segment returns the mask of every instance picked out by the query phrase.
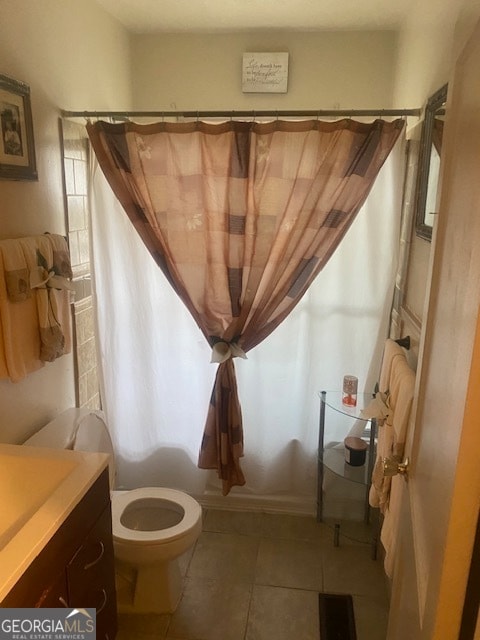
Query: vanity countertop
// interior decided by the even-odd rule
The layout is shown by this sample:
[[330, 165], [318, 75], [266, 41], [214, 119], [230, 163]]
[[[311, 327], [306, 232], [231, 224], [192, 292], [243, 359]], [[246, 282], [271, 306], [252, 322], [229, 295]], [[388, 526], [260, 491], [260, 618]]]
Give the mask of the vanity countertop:
[[20, 445], [0, 444], [0, 603], [8, 593], [33, 560], [42, 550], [89, 489], [108, 465], [109, 458], [107, 454], [35, 447]]

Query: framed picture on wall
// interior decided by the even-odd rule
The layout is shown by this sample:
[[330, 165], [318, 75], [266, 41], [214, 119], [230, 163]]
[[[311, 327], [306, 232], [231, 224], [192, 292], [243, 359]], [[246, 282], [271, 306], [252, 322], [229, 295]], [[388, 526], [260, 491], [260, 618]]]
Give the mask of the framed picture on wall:
[[30, 90], [28, 85], [0, 74], [0, 129], [1, 133], [0, 148], [0, 178], [11, 180], [38, 180], [36, 166], [32, 117], [30, 99]]
[[286, 52], [262, 53], [243, 53], [242, 81], [242, 91], [245, 93], [286, 93], [288, 80], [288, 66], [289, 54]]

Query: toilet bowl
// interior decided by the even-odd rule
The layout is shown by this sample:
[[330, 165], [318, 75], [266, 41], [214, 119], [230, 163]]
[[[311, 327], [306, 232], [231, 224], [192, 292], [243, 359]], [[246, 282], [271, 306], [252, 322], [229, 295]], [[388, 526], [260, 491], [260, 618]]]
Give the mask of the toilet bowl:
[[117, 577], [117, 595], [119, 610], [143, 613], [165, 613], [174, 611], [181, 596], [182, 578], [178, 559], [194, 545], [202, 530], [202, 510], [198, 502], [184, 492], [168, 488], [148, 487], [124, 491], [113, 490], [115, 479], [115, 468], [112, 443], [108, 431], [103, 412], [76, 408], [68, 409], [42, 428], [23, 444], [27, 445], [110, 453], [111, 457], [109, 468], [111, 493], [112, 528]]

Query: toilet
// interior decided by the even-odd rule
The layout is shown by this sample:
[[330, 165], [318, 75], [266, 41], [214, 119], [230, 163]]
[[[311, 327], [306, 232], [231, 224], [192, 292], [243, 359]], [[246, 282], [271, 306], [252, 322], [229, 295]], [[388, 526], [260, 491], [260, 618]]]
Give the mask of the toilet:
[[181, 597], [182, 578], [178, 559], [194, 545], [202, 529], [202, 512], [200, 504], [186, 493], [173, 489], [157, 487], [147, 487], [124, 491], [113, 490], [115, 483], [115, 467], [112, 444], [103, 412], [86, 409], [71, 408], [63, 412], [26, 441], [24, 445], [109, 453], [111, 457], [109, 472], [111, 492], [113, 541], [116, 566], [118, 606], [120, 611], [144, 613], [166, 613], [174, 611]]

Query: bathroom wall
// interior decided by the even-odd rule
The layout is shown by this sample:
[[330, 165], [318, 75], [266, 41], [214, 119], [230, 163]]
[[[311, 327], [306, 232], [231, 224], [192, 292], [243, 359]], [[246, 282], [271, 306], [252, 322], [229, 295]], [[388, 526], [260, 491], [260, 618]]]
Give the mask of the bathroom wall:
[[[125, 109], [130, 107], [130, 42], [127, 32], [92, 0], [77, 2], [61, 0], [0, 0], [0, 73], [30, 85], [37, 165], [39, 178], [36, 182], [0, 181], [0, 239], [40, 234], [46, 231], [65, 234], [66, 230], [59, 123], [60, 109]], [[72, 354], [61, 358], [16, 384], [0, 380], [0, 442], [20, 442], [59, 411], [75, 403], [74, 360]]]
[[[480, 15], [480, 0], [431, 0], [427, 3], [413, 3], [409, 18], [399, 36], [397, 65], [395, 73], [394, 96], [394, 106], [400, 108], [407, 105], [424, 106], [428, 98], [449, 80], [456, 53], [462, 46]], [[406, 293], [402, 314], [404, 332], [413, 336], [417, 347], [425, 312], [425, 303], [429, 288], [429, 269], [432, 244], [419, 237], [413, 232], [409, 249], [409, 261], [406, 279]], [[413, 120], [409, 122], [411, 135], [418, 138], [420, 129]]]
[[[389, 108], [392, 102], [397, 43], [396, 32], [386, 31], [362, 32], [282, 32], [261, 31], [252, 33], [135, 35], [132, 41], [133, 92], [136, 109], [180, 109], [235, 109], [275, 109]], [[288, 93], [262, 94], [242, 93], [242, 53], [267, 52], [289, 52], [289, 68]]]

